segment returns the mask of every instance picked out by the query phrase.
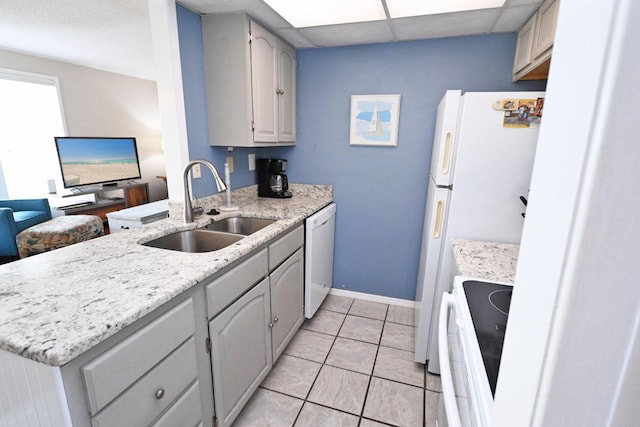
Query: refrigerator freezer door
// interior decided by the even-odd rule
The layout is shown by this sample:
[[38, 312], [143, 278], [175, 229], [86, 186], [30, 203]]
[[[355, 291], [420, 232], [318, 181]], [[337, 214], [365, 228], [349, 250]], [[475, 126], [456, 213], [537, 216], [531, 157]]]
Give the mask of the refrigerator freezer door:
[[434, 179], [436, 186], [449, 186], [452, 184], [456, 136], [456, 130], [458, 119], [461, 94], [461, 90], [448, 90], [438, 106], [432, 153], [430, 172]]
[[445, 238], [444, 234], [451, 189], [436, 187], [434, 180], [430, 177], [429, 181], [421, 250], [416, 297], [415, 323], [416, 327], [415, 338], [415, 362], [425, 363], [427, 356], [427, 350], [431, 325], [432, 310], [437, 307], [434, 303], [434, 295], [439, 264]]

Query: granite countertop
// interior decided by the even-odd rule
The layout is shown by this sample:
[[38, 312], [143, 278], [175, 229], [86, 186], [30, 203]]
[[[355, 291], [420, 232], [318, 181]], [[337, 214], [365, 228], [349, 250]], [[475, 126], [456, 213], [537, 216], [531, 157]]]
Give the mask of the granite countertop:
[[[181, 203], [170, 203], [170, 218], [148, 224], [143, 227], [112, 234], [0, 266], [0, 348], [52, 366], [61, 366], [113, 335], [143, 316], [297, 224], [332, 201], [332, 186], [291, 184], [292, 199], [257, 198], [256, 185], [233, 191], [233, 203], [240, 206], [240, 210], [212, 217], [205, 215], [196, 218], [196, 223], [186, 224], [181, 220]], [[185, 253], [143, 246], [139, 244], [174, 231], [196, 228], [211, 221], [238, 215], [275, 219], [277, 222], [221, 250], [207, 253]], [[219, 205], [224, 196], [220, 194], [194, 201], [194, 206], [203, 206], [206, 211]]]
[[454, 258], [460, 274], [468, 277], [513, 283], [515, 278], [518, 255], [520, 246], [516, 244], [512, 244], [458, 239], [452, 239], [452, 245]]

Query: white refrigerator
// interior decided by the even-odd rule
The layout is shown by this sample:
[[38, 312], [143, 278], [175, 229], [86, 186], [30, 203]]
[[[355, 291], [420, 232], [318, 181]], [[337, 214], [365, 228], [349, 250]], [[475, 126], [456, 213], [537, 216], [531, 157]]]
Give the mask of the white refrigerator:
[[439, 374], [437, 338], [437, 311], [443, 293], [451, 291], [455, 270], [451, 241], [455, 238], [519, 244], [524, 221], [522, 214], [525, 208], [519, 196], [527, 196], [533, 165], [539, 126], [534, 119], [528, 127], [520, 127], [528, 121], [527, 110], [521, 112], [526, 120], [516, 117], [518, 110], [508, 112], [512, 118], [505, 127], [505, 111], [498, 108], [509, 108], [508, 100], [534, 100], [544, 97], [544, 92], [469, 92], [464, 94], [459, 90], [448, 90], [438, 106], [429, 180], [416, 293], [415, 330], [415, 362], [425, 363], [428, 359], [428, 371]]

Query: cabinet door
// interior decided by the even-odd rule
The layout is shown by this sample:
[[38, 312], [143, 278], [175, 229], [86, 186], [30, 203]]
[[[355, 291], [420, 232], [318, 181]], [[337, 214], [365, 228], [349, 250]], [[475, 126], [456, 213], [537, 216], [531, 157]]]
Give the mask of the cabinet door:
[[278, 142], [278, 95], [277, 91], [278, 79], [277, 66], [278, 60], [277, 47], [278, 39], [255, 23], [251, 21], [251, 32], [252, 36], [251, 47], [251, 58], [254, 134], [254, 142]]
[[536, 21], [538, 16], [536, 12], [518, 33], [516, 49], [513, 70], [514, 74], [518, 72], [530, 64], [532, 59], [531, 57]]
[[148, 184], [144, 183], [146, 184], [130, 188], [124, 190], [125, 194], [126, 207], [132, 207], [148, 203]]
[[270, 275], [271, 301], [273, 360], [275, 362], [303, 322], [303, 290], [304, 286], [303, 279], [303, 249], [300, 248]]
[[209, 332], [212, 343], [211, 358], [213, 376], [215, 409], [220, 427], [230, 426], [272, 366], [269, 286], [269, 282], [266, 278], [209, 323]]
[[538, 16], [538, 20], [536, 26], [536, 31], [532, 51], [532, 60], [538, 57], [553, 46], [559, 4], [559, 0], [546, 0], [540, 7], [537, 14]]
[[278, 86], [279, 94], [279, 106], [278, 110], [279, 114], [279, 141], [284, 142], [295, 142], [296, 138], [296, 54], [295, 49], [286, 44], [281, 42], [278, 46], [279, 58], [279, 82]]

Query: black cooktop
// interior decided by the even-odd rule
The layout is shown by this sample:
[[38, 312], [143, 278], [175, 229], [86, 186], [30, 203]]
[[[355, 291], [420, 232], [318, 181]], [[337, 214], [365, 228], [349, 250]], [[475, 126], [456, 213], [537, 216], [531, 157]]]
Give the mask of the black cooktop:
[[512, 286], [478, 281], [464, 281], [463, 287], [467, 300], [487, 375], [492, 394], [495, 396], [495, 392], [509, 309], [511, 300]]

